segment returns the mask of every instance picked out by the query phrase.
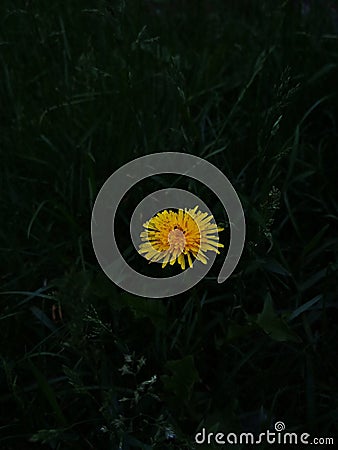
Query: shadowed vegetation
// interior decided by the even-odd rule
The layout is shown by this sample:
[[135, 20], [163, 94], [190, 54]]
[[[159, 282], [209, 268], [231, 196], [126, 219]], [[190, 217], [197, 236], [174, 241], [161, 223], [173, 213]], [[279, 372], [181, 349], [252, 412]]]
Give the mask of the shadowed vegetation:
[[[273, 429], [275, 421], [285, 421], [287, 431], [311, 433], [312, 437], [338, 437], [337, 342], [337, 221], [338, 15], [333, 2], [184, 0], [46, 1], [2, 1], [0, 36], [0, 82], [1, 222], [0, 359], [1, 449], [74, 449], [151, 450], [216, 448], [220, 445], [195, 445], [193, 436], [204, 427], [210, 432], [258, 432]], [[208, 276], [191, 290], [177, 297], [162, 300], [138, 298], [121, 291], [102, 272], [93, 253], [90, 234], [91, 209], [102, 183], [121, 165], [139, 156], [164, 151], [177, 151], [198, 155], [219, 167], [233, 184], [244, 206], [247, 228], [245, 250], [233, 276], [222, 285], [215, 282], [225, 254], [220, 254]], [[197, 181], [169, 175], [154, 177], [134, 186], [120, 203], [116, 231], [119, 247], [128, 254], [134, 267], [143, 270], [144, 260], [133, 250], [129, 234], [130, 217], [136, 205], [150, 192], [167, 186], [188, 189], [207, 203], [219, 224], [227, 226], [226, 214], [214, 194]], [[227, 227], [220, 239], [227, 243]]]

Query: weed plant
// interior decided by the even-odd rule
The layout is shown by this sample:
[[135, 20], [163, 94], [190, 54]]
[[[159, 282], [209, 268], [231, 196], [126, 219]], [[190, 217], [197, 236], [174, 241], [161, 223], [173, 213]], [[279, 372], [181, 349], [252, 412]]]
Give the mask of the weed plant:
[[[338, 439], [337, 326], [337, 201], [338, 37], [334, 2], [184, 0], [48, 1], [3, 0], [0, 33], [1, 264], [0, 318], [1, 332], [0, 365], [0, 449], [151, 450], [216, 448], [220, 446], [194, 444], [194, 435], [204, 427], [209, 432], [253, 432], [273, 430], [276, 421], [284, 421], [287, 431]], [[187, 293], [163, 300], [138, 298], [120, 290], [103, 274], [96, 260], [90, 238], [91, 209], [101, 185], [117, 168], [138, 156], [174, 150], [200, 156], [219, 167], [230, 180], [241, 198], [246, 217], [247, 235], [244, 252], [234, 275], [221, 286], [215, 281], [225, 255], [219, 256], [207, 277]], [[227, 224], [227, 215], [211, 192], [197, 181], [170, 176], [154, 177], [136, 185], [121, 202], [115, 230], [119, 245], [136, 269], [143, 270], [144, 261], [130, 245], [129, 222], [133, 209], [150, 191], [170, 186], [188, 189], [206, 201], [219, 223]]]

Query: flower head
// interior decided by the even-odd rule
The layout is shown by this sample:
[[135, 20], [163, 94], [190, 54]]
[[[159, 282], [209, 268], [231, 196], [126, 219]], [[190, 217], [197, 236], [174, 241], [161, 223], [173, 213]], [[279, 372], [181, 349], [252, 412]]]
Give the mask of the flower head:
[[213, 220], [213, 216], [198, 210], [198, 206], [192, 209], [178, 209], [178, 212], [165, 210], [157, 214], [144, 224], [145, 231], [142, 231], [140, 235], [142, 242], [139, 247], [139, 253], [143, 255], [149, 262], [162, 262], [162, 269], [168, 264], [173, 265], [177, 259], [183, 271], [186, 266], [186, 257], [190, 268], [193, 266], [192, 256], [206, 265], [208, 259], [204, 252], [209, 251], [213, 251], [219, 254], [218, 247], [225, 247], [219, 241], [217, 232], [223, 230]]

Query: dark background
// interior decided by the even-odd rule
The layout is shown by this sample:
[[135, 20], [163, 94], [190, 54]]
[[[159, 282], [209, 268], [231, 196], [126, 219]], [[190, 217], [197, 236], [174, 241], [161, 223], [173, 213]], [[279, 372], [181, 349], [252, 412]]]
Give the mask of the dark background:
[[[154, 1], [15, 1], [3, 0], [0, 22], [0, 86], [1, 216], [0, 367], [0, 449], [177, 449], [214, 448], [194, 445], [194, 435], [204, 427], [210, 432], [254, 432], [273, 430], [276, 421], [285, 421], [286, 431], [337, 438], [337, 268], [337, 229], [338, 7], [335, 1], [222, 1], [218, 0]], [[90, 225], [92, 205], [102, 184], [118, 167], [139, 156], [162, 151], [180, 151], [200, 156], [221, 168], [238, 192], [245, 210], [247, 233], [245, 249], [234, 275], [221, 286], [215, 281], [225, 253], [218, 257], [210, 275], [187, 293], [165, 300], [137, 298], [120, 290], [101, 271], [91, 246]], [[206, 189], [192, 180], [155, 177], [137, 185], [120, 205], [116, 233], [119, 245], [132, 255], [128, 224], [134, 205], [153, 189], [169, 186], [188, 188], [207, 202], [218, 222], [226, 222], [225, 212]], [[134, 267], [145, 265], [142, 258], [135, 254]]]

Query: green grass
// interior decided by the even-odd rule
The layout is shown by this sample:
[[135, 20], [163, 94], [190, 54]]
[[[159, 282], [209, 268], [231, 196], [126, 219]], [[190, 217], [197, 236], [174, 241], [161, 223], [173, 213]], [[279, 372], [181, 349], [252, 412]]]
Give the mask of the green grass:
[[[338, 37], [330, 8], [311, 3], [310, 13], [302, 16], [300, 6], [291, 1], [110, 1], [58, 1], [54, 3], [4, 0], [0, 30], [1, 169], [1, 273], [0, 310], [1, 342], [0, 357], [1, 449], [192, 449], [195, 434], [203, 427], [212, 432], [264, 431], [282, 419], [287, 431], [308, 432], [314, 437], [338, 437], [337, 334], [337, 199]], [[92, 248], [90, 234], [91, 209], [101, 185], [118, 167], [139, 156], [162, 151], [179, 151], [201, 156], [219, 167], [231, 181], [243, 203], [247, 225], [247, 238], [244, 253], [232, 278], [219, 286], [215, 280], [224, 255], [218, 258], [209, 276], [188, 292], [174, 298], [159, 300], [138, 298], [121, 291], [101, 271]], [[188, 189], [207, 202], [219, 222], [226, 222], [226, 214], [213, 194], [197, 182], [172, 176], [156, 177], [135, 186], [119, 207], [119, 246], [131, 251], [128, 226], [133, 207], [149, 192], [169, 185]], [[137, 257], [132, 264], [142, 266], [142, 260]]]

